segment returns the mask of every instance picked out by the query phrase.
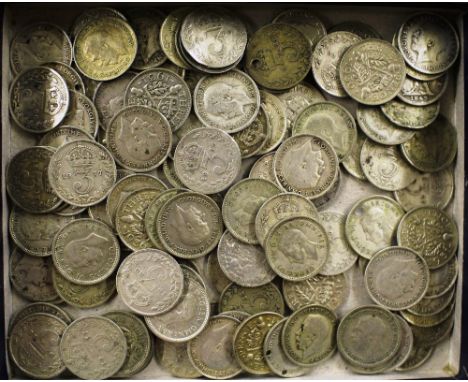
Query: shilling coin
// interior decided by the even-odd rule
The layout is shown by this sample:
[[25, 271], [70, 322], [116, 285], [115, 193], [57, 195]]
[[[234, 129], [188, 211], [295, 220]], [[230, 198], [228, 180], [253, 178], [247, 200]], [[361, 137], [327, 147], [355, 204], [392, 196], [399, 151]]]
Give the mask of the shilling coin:
[[338, 156], [332, 146], [326, 141], [318, 137], [311, 135], [304, 134], [294, 136], [289, 138], [283, 142], [276, 152], [274, 159], [274, 170], [277, 181], [284, 190], [288, 192], [294, 192], [311, 199], [314, 199], [324, 195], [331, 189], [336, 179], [339, 168]]
[[85, 131], [79, 128], [71, 126], [60, 126], [48, 132], [47, 134], [43, 135], [39, 143], [40, 146], [46, 146], [56, 148], [58, 148], [65, 144], [73, 141], [82, 140], [94, 140], [92, 136]]
[[399, 244], [412, 249], [419, 253], [426, 261], [430, 269], [436, 269], [446, 264], [451, 258], [455, 256], [458, 245], [458, 232], [456, 224], [450, 216], [442, 210], [435, 207], [426, 206], [416, 208], [410, 211], [402, 218], [398, 227], [397, 238]]
[[255, 230], [257, 238], [260, 244], [263, 245], [268, 232], [272, 229], [275, 224], [290, 217], [303, 216], [318, 219], [318, 214], [316, 208], [309, 200], [302, 196], [294, 193], [283, 193], [274, 196], [264, 202], [256, 214], [255, 223]]
[[90, 135], [96, 137], [99, 125], [99, 120], [96, 108], [91, 100], [82, 93], [71, 90], [70, 93], [70, 104], [67, 114], [61, 123], [66, 126], [74, 126], [81, 129]]
[[232, 137], [226, 133], [214, 128], [200, 128], [187, 133], [180, 141], [174, 155], [174, 163], [177, 174], [182, 182], [189, 188], [195, 191], [207, 194], [213, 194], [224, 190], [235, 180], [239, 173], [241, 164], [241, 154], [238, 146]]
[[174, 343], [158, 339], [155, 343], [155, 356], [158, 364], [172, 375], [179, 378], [197, 378], [202, 375], [193, 367], [188, 355], [187, 343]]
[[70, 204], [80, 207], [86, 207], [98, 203], [106, 198], [114, 184], [116, 179], [116, 166], [113, 157], [105, 147], [95, 142], [82, 140], [68, 143], [60, 147], [51, 158], [48, 170], [48, 179], [53, 189], [62, 200]]
[[425, 73], [434, 74], [443, 72], [450, 68], [454, 63], [458, 56], [460, 48], [459, 40], [457, 34], [453, 26], [444, 17], [431, 13], [419, 13], [406, 20], [399, 29], [398, 38], [398, 45], [408, 65], [420, 72]]
[[439, 268], [430, 271], [430, 280], [428, 289], [426, 293], [425, 298], [431, 299], [432, 298], [436, 298], [446, 294], [454, 285], [457, 279], [458, 273], [458, 262], [456, 257], [454, 255], [446, 264]]
[[206, 377], [214, 379], [227, 379], [232, 378], [243, 371], [233, 353], [233, 349], [234, 335], [239, 326], [239, 321], [231, 317], [221, 316], [216, 316], [211, 318], [203, 331], [196, 337], [188, 343], [187, 347], [190, 360], [197, 371]]
[[26, 69], [52, 61], [57, 61], [65, 64], [70, 65], [72, 61], [72, 45], [70, 40], [66, 34], [62, 29], [55, 25], [47, 23], [35, 23], [27, 26], [18, 32], [11, 43], [10, 52], [10, 61], [12, 69], [15, 73], [19, 73]]
[[268, 153], [275, 149], [283, 140], [287, 131], [287, 127], [286, 108], [282, 101], [275, 95], [264, 90], [260, 90], [261, 100], [261, 105], [264, 109], [270, 130], [270, 134], [264, 145], [258, 153], [259, 155]]
[[96, 7], [87, 9], [78, 16], [75, 20], [70, 30], [70, 36], [75, 37], [81, 29], [84, 26], [90, 22], [90, 21], [98, 19], [102, 17], [114, 17], [119, 18], [126, 21], [126, 17], [122, 13], [117, 10], [113, 8], [107, 7]]
[[107, 81], [118, 77], [130, 68], [136, 56], [137, 50], [137, 38], [133, 30], [126, 21], [116, 17], [100, 17], [89, 21], [77, 32], [74, 44], [74, 56], [75, 62], [78, 68], [85, 76], [97, 81]]
[[451, 302], [455, 293], [455, 288], [453, 288], [447, 292], [447, 293], [435, 298], [424, 298], [417, 304], [408, 309], [409, 312], [415, 315], [423, 316], [427, 316], [434, 315], [439, 313], [447, 307]]
[[231, 133], [239, 131], [244, 129], [254, 121], [259, 111], [260, 105], [260, 94], [256, 83], [246, 74], [238, 70], [231, 70], [229, 72], [217, 75], [205, 76], [198, 83], [194, 91], [194, 110], [197, 116], [205, 126], [219, 129]]
[[287, 318], [286, 317], [272, 326], [272, 327], [266, 336], [263, 346], [264, 359], [271, 370], [277, 375], [283, 377], [297, 377], [306, 374], [309, 370], [309, 368], [300, 366], [294, 363], [286, 356], [281, 343], [281, 333]]
[[153, 316], [146, 316], [145, 321], [151, 331], [158, 337], [164, 340], [172, 342], [185, 342], [197, 336], [204, 329], [208, 322], [210, 315], [210, 305], [206, 291], [202, 284], [198, 280], [194, 271], [187, 267], [181, 265], [184, 276], [184, 290], [181, 297], [176, 305], [170, 310], [164, 313]]
[[345, 232], [349, 243], [356, 252], [367, 259], [370, 259], [378, 251], [391, 245], [395, 233], [399, 222], [403, 216], [404, 212], [398, 203], [388, 197], [376, 195], [359, 200], [352, 208], [348, 214], [345, 225]]
[[301, 31], [290, 25], [279, 23], [264, 26], [256, 31], [251, 37], [246, 49], [245, 60], [245, 66], [246, 70], [258, 84], [268, 89], [275, 90], [283, 90], [291, 88], [300, 83], [306, 76], [310, 69], [310, 63], [311, 49], [309, 41]]
[[183, 274], [179, 265], [171, 256], [164, 252], [154, 249], [145, 249], [133, 253], [125, 258], [121, 264], [117, 273], [116, 283], [118, 292], [123, 301], [130, 309], [139, 314], [144, 315], [154, 315], [163, 313], [172, 309], [178, 302], [183, 292]]
[[306, 280], [298, 282], [283, 280], [283, 292], [285, 300], [290, 309], [294, 311], [311, 304], [321, 305], [335, 311], [344, 303], [349, 293], [349, 288], [345, 277], [342, 273], [334, 276], [328, 276], [318, 275]]
[[223, 223], [220, 209], [214, 201], [209, 197], [202, 194], [191, 192], [184, 192], [168, 200], [161, 208], [158, 214], [156, 223], [158, 235], [164, 248], [170, 253], [175, 256], [183, 258], [193, 258], [203, 256], [207, 254], [216, 247], [221, 237], [223, 230]]
[[96, 316], [88, 316], [75, 320], [72, 324], [67, 327], [62, 336], [60, 344], [60, 353], [65, 366], [75, 375], [83, 379], [106, 379], [116, 374], [123, 365], [127, 357], [127, 352], [128, 348], [125, 336], [121, 328], [115, 323], [108, 318]]
[[429, 283], [429, 269], [423, 258], [413, 250], [402, 247], [388, 247], [374, 254], [366, 268], [364, 280], [366, 288], [371, 298], [378, 304], [390, 310], [399, 310], [407, 309], [416, 304], [424, 297]]
[[453, 161], [457, 153], [457, 132], [455, 128], [445, 117], [439, 116], [432, 124], [424, 129], [419, 131], [408, 141], [401, 145], [403, 154], [408, 161], [416, 168], [421, 171], [428, 172], [436, 172], [448, 167]]
[[168, 58], [171, 61], [178, 66], [185, 69], [189, 69], [190, 67], [186, 61], [181, 56], [177, 48], [177, 36], [181, 25], [186, 15], [188, 15], [192, 10], [192, 8], [182, 7], [174, 10], [168, 14], [161, 26], [160, 33], [160, 40], [161, 48]]
[[257, 313], [266, 311], [284, 314], [285, 308], [283, 298], [280, 291], [272, 282], [258, 287], [243, 287], [231, 282], [223, 292], [219, 301], [219, 313], [233, 310], [242, 311], [252, 315]]
[[292, 281], [300, 281], [305, 280], [319, 273], [321, 269], [324, 265], [329, 255], [330, 246], [326, 231], [316, 220], [306, 217], [292, 217], [279, 222], [270, 230], [265, 239], [264, 244], [265, 251], [268, 261], [274, 272], [284, 279]]
[[406, 68], [404, 60], [399, 51], [388, 42], [383, 40], [375, 39], [366, 39], [347, 50], [343, 55], [339, 65], [339, 74], [341, 81], [343, 87], [350, 97], [361, 103], [368, 105], [379, 105], [389, 101], [395, 97], [400, 91], [406, 76]]
[[453, 169], [447, 167], [447, 169], [434, 173], [427, 173], [419, 175], [410, 185], [403, 189], [394, 192], [395, 198], [405, 210], [408, 211], [414, 208], [424, 206], [434, 206], [443, 209], [446, 207], [452, 198], [454, 191], [454, 178]]
[[270, 370], [263, 354], [263, 344], [266, 336], [272, 327], [283, 318], [280, 314], [271, 312], [264, 311], [256, 314], [243, 321], [238, 327], [234, 335], [233, 347], [235, 357], [243, 369], [248, 372], [255, 375], [263, 375], [268, 374]]
[[363, 104], [358, 104], [356, 114], [356, 118], [359, 126], [366, 135], [375, 142], [384, 145], [395, 145], [403, 143], [412, 138], [415, 132], [401, 128], [389, 120], [383, 113], [379, 107], [362, 105]]
[[164, 177], [167, 182], [165, 182], [174, 188], [184, 188], [186, 187], [182, 182], [178, 176], [175, 170], [175, 165], [173, 160], [169, 158], [167, 158], [162, 167]]
[[338, 324], [338, 319], [332, 310], [319, 305], [308, 305], [294, 312], [287, 320], [284, 326], [281, 337], [281, 342], [286, 355], [291, 361], [298, 365], [305, 366], [312, 366], [331, 357], [336, 348], [336, 331]]
[[388, 191], [394, 191], [404, 189], [414, 181], [419, 174], [404, 158], [396, 146], [387, 146], [379, 144], [367, 139], [364, 144], [361, 151], [361, 167], [368, 181], [380, 189]]
[[244, 243], [235, 238], [233, 235], [226, 231], [223, 235], [219, 243], [217, 251], [217, 255], [220, 267], [226, 276], [232, 281], [241, 286], [250, 287], [254, 287], [263, 285], [273, 280], [276, 275], [269, 265], [263, 248], [257, 245], [252, 245]]
[[231, 187], [226, 194], [223, 202], [222, 211], [223, 219], [227, 229], [233, 236], [242, 241], [249, 244], [258, 244], [258, 240], [255, 231], [255, 220], [258, 210], [266, 200], [280, 192], [279, 188], [274, 184], [264, 179], [249, 179], [242, 180]]
[[111, 229], [105, 223], [90, 219], [78, 219], [70, 222], [60, 229], [55, 236], [52, 246], [53, 253], [52, 256], [56, 269], [68, 280], [76, 284], [85, 285], [90, 285], [99, 283], [109, 277], [115, 271], [120, 259], [120, 246], [118, 241]]
[[135, 315], [131, 313], [123, 311], [112, 311], [104, 314], [105, 317], [111, 320], [119, 326], [123, 332], [126, 338], [128, 355], [123, 365], [113, 377], [114, 378], [123, 378], [132, 376], [144, 368], [146, 360], [152, 354], [152, 339], [143, 321]]
[[409, 104], [417, 106], [423, 106], [431, 104], [441, 98], [447, 87], [448, 81], [448, 75], [443, 76], [429, 81], [421, 81], [407, 76], [403, 84], [403, 86], [398, 96], [399, 99]]
[[434, 351], [434, 347], [421, 347], [415, 344], [411, 350], [409, 358], [399, 367], [395, 370], [402, 372], [406, 372], [411, 371], [418, 368], [428, 361], [432, 355]]
[[23, 129], [32, 133], [43, 133], [48, 131], [59, 125], [64, 119], [69, 108], [70, 100], [69, 92], [65, 80], [54, 70], [47, 67], [32, 67], [22, 72], [12, 82], [9, 95], [10, 96], [9, 107], [10, 113], [14, 121]]
[[225, 312], [219, 313], [218, 317], [219, 316], [224, 316], [231, 317], [238, 320], [240, 322], [244, 321], [246, 318], [250, 317], [250, 314], [240, 311], [227, 311]]
[[58, 318], [67, 324], [70, 324], [73, 320], [72, 318], [66, 311], [51, 303], [43, 302], [38, 302], [34, 303], [28, 304], [19, 310], [14, 312], [11, 316], [8, 328], [8, 332], [10, 333], [13, 326], [24, 318], [32, 314], [37, 313], [45, 313], [49, 314]]
[[107, 213], [106, 204], [105, 202], [101, 202], [101, 203], [88, 207], [87, 211], [88, 215], [90, 218], [101, 222], [104, 223], [112, 229], [115, 234], [115, 228], [113, 223], [110, 219], [109, 215]]
[[320, 87], [328, 93], [337, 97], [346, 97], [347, 94], [341, 82], [339, 70], [339, 64], [344, 54], [350, 46], [356, 44], [362, 40], [359, 36], [353, 33], [343, 31], [339, 31], [324, 36], [317, 44], [314, 49], [311, 62], [312, 68], [312, 72], [317, 83]]
[[338, 275], [350, 269], [354, 265], [357, 260], [358, 256], [351, 247], [346, 239], [345, 230], [346, 215], [331, 211], [323, 211], [318, 214], [319, 220], [326, 232], [329, 240], [330, 250], [326, 261], [324, 265], [320, 270], [320, 274], [328, 276]]
[[357, 179], [361, 180], [365, 180], [367, 179], [361, 167], [360, 158], [362, 147], [367, 137], [361, 132], [361, 129], [357, 129], [357, 135], [356, 140], [349, 153], [347, 157], [343, 159], [341, 163], [348, 173]]
[[130, 81], [126, 89], [124, 101], [125, 105], [136, 105], [147, 106], [157, 110], [167, 119], [172, 130], [175, 131], [183, 124], [190, 114], [192, 99], [190, 91], [186, 83], [180, 76], [169, 70], [160, 68], [155, 68], [143, 71]]
[[61, 62], [56, 61], [54, 62], [48, 62], [42, 65], [52, 69], [59, 73], [65, 81], [67, 85], [69, 90], [71, 90], [83, 93], [85, 92], [85, 86], [83, 81], [80, 76], [75, 69], [70, 66], [66, 64]]
[[332, 145], [341, 162], [349, 153], [356, 140], [357, 133], [356, 126], [354, 119], [347, 109], [338, 104], [331, 102], [319, 102], [305, 108], [297, 118], [292, 128], [292, 135], [309, 134], [316, 136], [325, 140]]
[[270, 153], [266, 154], [259, 158], [254, 164], [251, 169], [249, 174], [249, 178], [258, 179], [264, 179], [276, 184], [276, 179], [274, 173], [273, 167], [273, 163], [275, 152]]
[[251, 124], [244, 129], [233, 134], [232, 137], [239, 147], [242, 159], [248, 158], [258, 154], [263, 148], [271, 136], [271, 130], [266, 112], [262, 104], [256, 118]]
[[416, 346], [429, 347], [435, 346], [448, 338], [453, 328], [454, 324], [454, 316], [449, 317], [440, 323], [434, 326], [429, 327], [425, 327], [410, 325], [413, 332]]
[[43, 379], [53, 378], [59, 376], [65, 369], [64, 363], [61, 359], [61, 355], [59, 348], [62, 335], [67, 327], [66, 323], [57, 317], [46, 313], [34, 313], [17, 322], [10, 331], [8, 345], [11, 358], [19, 369], [32, 378]]
[[453, 312], [455, 307], [455, 300], [453, 299], [449, 305], [441, 311], [433, 315], [428, 316], [424, 316], [416, 315], [406, 310], [400, 312], [403, 318], [414, 326], [419, 327], [425, 327], [423, 328], [433, 327], [440, 324], [444, 321], [448, 319], [453, 316]]
[[344, 31], [353, 33], [364, 39], [374, 38], [379, 39], [381, 38], [380, 34], [373, 28], [367, 24], [357, 21], [347, 21], [334, 26], [327, 33], [331, 33], [339, 31]]
[[52, 188], [46, 176], [50, 161], [54, 153], [54, 149], [40, 146], [34, 146], [21, 151], [11, 158], [6, 171], [6, 187], [8, 194], [13, 202], [22, 209], [31, 213], [45, 213], [53, 211], [61, 204], [61, 200]]
[[413, 106], [397, 99], [394, 99], [380, 106], [384, 115], [393, 123], [399, 126], [410, 129], [422, 129], [433, 123], [439, 114], [440, 104], [437, 102], [424, 106]]

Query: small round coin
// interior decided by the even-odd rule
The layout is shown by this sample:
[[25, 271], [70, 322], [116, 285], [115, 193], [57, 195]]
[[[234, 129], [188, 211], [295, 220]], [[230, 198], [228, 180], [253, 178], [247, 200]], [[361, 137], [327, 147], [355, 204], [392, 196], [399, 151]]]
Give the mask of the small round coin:
[[249, 178], [258, 179], [264, 179], [276, 184], [276, 180], [273, 167], [273, 162], [275, 151], [270, 153], [266, 154], [259, 158], [253, 165], [249, 173]]
[[453, 316], [455, 305], [455, 301], [453, 298], [448, 306], [438, 313], [428, 316], [424, 316], [416, 315], [406, 310], [401, 311], [401, 315], [402, 315], [404, 319], [414, 326], [419, 327], [427, 328], [436, 326], [440, 324]]
[[410, 325], [412, 331], [414, 335], [415, 345], [419, 346], [428, 347], [432, 347], [437, 345], [447, 339], [451, 332], [453, 328], [454, 324], [454, 319], [453, 315], [451, 315], [440, 323], [434, 326], [426, 327]]
[[457, 279], [458, 273], [458, 262], [456, 256], [453, 256], [446, 264], [441, 267], [430, 271], [430, 280], [428, 289], [426, 293], [425, 298], [431, 299], [432, 298], [436, 298], [441, 296], [448, 292], [454, 285]]
[[75, 37], [82, 28], [88, 23], [93, 20], [98, 19], [102, 17], [114, 17], [119, 18], [122, 20], [127, 20], [125, 16], [120, 12], [114, 8], [106, 7], [96, 7], [87, 9], [78, 16], [74, 21], [70, 29], [70, 33], [71, 37]]
[[157, 362], [163, 369], [167, 371], [173, 376], [180, 378], [187, 378], [191, 379], [200, 377], [201, 375], [193, 366], [189, 358], [188, 351], [188, 347], [186, 343], [175, 343], [159, 340], [155, 342], [155, 357]]
[[429, 81], [421, 81], [407, 76], [398, 97], [401, 100], [409, 104], [417, 106], [425, 106], [433, 103], [440, 99], [446, 90], [448, 82], [448, 78], [447, 74]]
[[454, 296], [455, 292], [455, 288], [453, 288], [447, 292], [447, 293], [435, 298], [424, 298], [417, 304], [408, 309], [408, 312], [415, 315], [424, 316], [429, 316], [434, 315], [439, 313], [446, 308], [451, 302]]
[[402, 101], [394, 99], [382, 105], [381, 106], [381, 110], [386, 117], [395, 125], [409, 129], [413, 129], [416, 130], [425, 128], [435, 121], [439, 113], [440, 107], [439, 101], [425, 106], [416, 106], [410, 105]]
[[19, 310], [15, 311], [10, 318], [8, 329], [9, 334], [13, 326], [24, 318], [32, 314], [37, 313], [45, 313], [49, 314], [58, 318], [67, 324], [70, 324], [73, 320], [72, 318], [66, 311], [51, 303], [43, 302], [35, 302], [37, 303], [32, 303], [25, 306]]

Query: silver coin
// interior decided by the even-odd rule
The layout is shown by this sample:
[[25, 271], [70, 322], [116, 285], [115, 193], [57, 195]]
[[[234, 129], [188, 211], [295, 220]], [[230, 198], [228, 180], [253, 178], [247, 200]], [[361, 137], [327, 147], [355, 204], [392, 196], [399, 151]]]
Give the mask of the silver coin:
[[9, 334], [14, 325], [21, 320], [26, 317], [32, 314], [37, 313], [46, 313], [56, 317], [63, 321], [67, 324], [70, 324], [73, 320], [72, 318], [66, 311], [51, 303], [43, 302], [38, 302], [34, 303], [28, 304], [22, 308], [16, 311], [11, 315], [8, 327]]
[[107, 202], [101, 202], [101, 203], [88, 207], [87, 210], [88, 215], [91, 219], [99, 221], [105, 224], [110, 227], [113, 231], [115, 233], [116, 233], [114, 225], [109, 216], [107, 212], [106, 203]]
[[70, 93], [70, 101], [68, 111], [65, 117], [62, 121], [62, 125], [78, 127], [90, 135], [96, 137], [99, 125], [99, 117], [96, 108], [91, 100], [82, 93], [71, 90]]
[[362, 130], [357, 128], [358, 132], [356, 141], [351, 150], [348, 156], [341, 162], [343, 166], [347, 171], [351, 175], [357, 179], [361, 180], [365, 180], [367, 179], [361, 167], [360, 158], [362, 147], [367, 137], [360, 131]]
[[172, 375], [179, 378], [199, 378], [201, 375], [193, 366], [189, 359], [187, 345], [186, 343], [174, 343], [157, 339], [155, 342], [155, 355], [157, 363], [165, 370], [169, 372]]
[[261, 100], [261, 105], [265, 111], [271, 133], [265, 144], [258, 153], [258, 155], [263, 155], [277, 148], [283, 140], [287, 132], [287, 126], [286, 109], [284, 104], [277, 96], [263, 90], [260, 90]]
[[76, 36], [83, 26], [87, 25], [91, 21], [98, 19], [102, 17], [115, 17], [119, 18], [123, 20], [127, 20], [125, 16], [120, 12], [113, 8], [107, 7], [98, 7], [92, 8], [86, 10], [79, 15], [75, 20], [70, 30], [70, 34], [72, 37]]
[[337, 197], [341, 190], [341, 178], [342, 180], [341, 170], [339, 169], [337, 176], [331, 187], [329, 191], [322, 196], [321, 196], [312, 200], [317, 209], [320, 210], [326, 209]]
[[424, 316], [430, 316], [435, 315], [443, 311], [452, 302], [455, 292], [455, 287], [452, 287], [449, 291], [442, 295], [438, 297], [434, 298], [424, 298], [417, 304], [408, 309], [409, 312], [415, 315]]
[[94, 140], [93, 137], [83, 130], [79, 128], [71, 126], [61, 126], [54, 129], [43, 135], [38, 145], [51, 147], [58, 148], [65, 144], [73, 141], [82, 140]]
[[410, 356], [412, 349], [414, 345], [414, 338], [412, 330], [409, 324], [399, 315], [395, 315], [401, 328], [402, 334], [402, 342], [400, 348], [396, 357], [391, 361], [391, 366], [387, 369], [390, 371], [396, 370], [407, 361]]
[[79, 207], [71, 205], [67, 203], [62, 203], [62, 205], [56, 210], [54, 210], [55, 215], [62, 216], [76, 216], [82, 213], [86, 210], [86, 207]]
[[70, 66], [62, 62], [54, 61], [56, 62], [48, 62], [42, 65], [50, 68], [58, 72], [63, 78], [68, 86], [69, 90], [72, 90], [84, 93], [85, 91], [85, 87], [84, 83], [82, 79], [76, 70]]
[[254, 164], [251, 168], [249, 175], [249, 178], [258, 179], [264, 179], [276, 184], [276, 179], [274, 174], [273, 163], [275, 152], [270, 153], [266, 154], [259, 158]]
[[399, 99], [409, 104], [417, 106], [425, 106], [435, 102], [441, 98], [447, 88], [448, 80], [447, 74], [440, 77], [429, 81], [421, 81], [407, 76], [403, 84], [403, 86], [398, 96]]
[[443, 266], [439, 268], [430, 271], [429, 286], [425, 296], [428, 299], [437, 298], [446, 294], [454, 285], [457, 279], [458, 273], [458, 262], [456, 257], [453, 257], [450, 261]]
[[434, 122], [439, 114], [440, 106], [439, 101], [425, 106], [413, 106], [397, 99], [394, 99], [382, 105], [381, 106], [381, 110], [391, 122], [399, 126], [410, 129], [422, 129], [428, 126]]

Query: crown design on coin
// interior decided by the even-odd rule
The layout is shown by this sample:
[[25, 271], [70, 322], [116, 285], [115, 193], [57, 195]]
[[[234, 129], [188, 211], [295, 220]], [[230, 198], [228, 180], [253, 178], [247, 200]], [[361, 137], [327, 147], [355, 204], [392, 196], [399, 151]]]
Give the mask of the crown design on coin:
[[69, 156], [70, 165], [75, 168], [91, 166], [93, 165], [94, 160], [93, 154], [86, 148], [80, 147], [78, 147], [72, 151]]
[[275, 206], [273, 209], [276, 215], [280, 220], [289, 216], [291, 212], [295, 212], [293, 213], [299, 212], [299, 209], [297, 205], [285, 201]]

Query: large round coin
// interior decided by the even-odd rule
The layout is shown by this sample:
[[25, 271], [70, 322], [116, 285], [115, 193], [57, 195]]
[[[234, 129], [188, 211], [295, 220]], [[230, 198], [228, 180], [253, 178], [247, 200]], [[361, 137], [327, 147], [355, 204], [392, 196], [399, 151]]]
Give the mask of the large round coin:
[[429, 283], [429, 269], [424, 259], [414, 251], [410, 249], [402, 247], [388, 247], [376, 253], [367, 265], [364, 279], [366, 288], [371, 298], [378, 304], [390, 310], [402, 310], [407, 309], [416, 304], [423, 298], [427, 290]]
[[432, 123], [438, 116], [440, 108], [439, 101], [425, 106], [413, 106], [397, 99], [394, 99], [380, 106], [384, 115], [394, 124], [407, 129], [423, 129]]
[[76, 320], [64, 331], [60, 344], [60, 353], [65, 366], [76, 376], [83, 379], [106, 379], [116, 374], [123, 365], [127, 356], [127, 343], [123, 332], [118, 325], [109, 319], [104, 317], [94, 316], [88, 316]]
[[125, 258], [121, 264], [117, 273], [116, 283], [118, 292], [123, 301], [130, 309], [139, 314], [144, 315], [154, 315], [166, 312], [174, 307], [179, 300], [183, 292], [183, 274], [180, 266], [171, 256], [164, 252], [153, 249], [147, 249], [138, 251]]
[[214, 128], [199, 128], [188, 133], [182, 138], [177, 146], [174, 156], [174, 163], [177, 175], [184, 184], [189, 188], [197, 192], [208, 194], [216, 193], [222, 191], [231, 185], [238, 175], [241, 167], [241, 154], [238, 146], [232, 137], [224, 132]]

